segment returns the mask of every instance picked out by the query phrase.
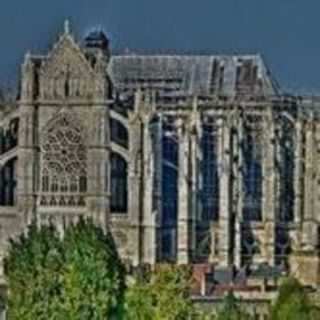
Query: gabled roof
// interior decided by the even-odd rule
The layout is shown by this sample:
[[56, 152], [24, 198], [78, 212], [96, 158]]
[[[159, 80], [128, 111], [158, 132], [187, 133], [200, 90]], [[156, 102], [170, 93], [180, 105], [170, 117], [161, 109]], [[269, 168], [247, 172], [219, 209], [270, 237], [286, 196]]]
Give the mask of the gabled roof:
[[146, 88], [157, 89], [164, 92], [178, 92], [188, 94], [218, 94], [228, 96], [232, 96], [240, 94], [247, 94], [269, 96], [278, 95], [280, 90], [271, 77], [260, 55], [225, 56], [207, 55], [119, 55], [112, 57], [109, 66], [109, 73], [117, 90], [121, 93], [131, 93], [138, 88]]

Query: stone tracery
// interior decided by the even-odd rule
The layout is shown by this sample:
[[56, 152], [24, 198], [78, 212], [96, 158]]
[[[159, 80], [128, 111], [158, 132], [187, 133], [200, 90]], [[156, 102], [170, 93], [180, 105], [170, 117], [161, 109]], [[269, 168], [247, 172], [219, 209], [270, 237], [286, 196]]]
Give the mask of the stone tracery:
[[[5, 158], [18, 145], [19, 161], [17, 177], [13, 164], [5, 160], [2, 169], [3, 206], [16, 205], [14, 194], [17, 189], [17, 203], [34, 211], [34, 190], [38, 190], [37, 182], [40, 178], [39, 203], [44, 206], [69, 206], [62, 216], [68, 221], [84, 210], [87, 179], [90, 179], [90, 198], [88, 210], [98, 216], [110, 215], [120, 252], [128, 251], [125, 244], [129, 241], [134, 263], [164, 261], [184, 263], [216, 263], [224, 266], [268, 263], [286, 265], [294, 252], [293, 238], [299, 240], [299, 251], [315, 247], [315, 237], [319, 234], [317, 210], [319, 201], [314, 199], [319, 181], [317, 171], [319, 159], [314, 146], [319, 139], [319, 127], [309, 128], [309, 121], [319, 121], [319, 112], [307, 107], [296, 115], [296, 100], [292, 101], [287, 97], [277, 98], [260, 58], [226, 57], [141, 57], [134, 55], [112, 58], [107, 74], [107, 58], [96, 54], [98, 47], [78, 48], [70, 36], [66, 34], [48, 57], [29, 57], [23, 72], [21, 127], [17, 144], [18, 130], [13, 126], [0, 132], [1, 152]], [[87, 152], [81, 125], [67, 112], [63, 111], [40, 135], [41, 142], [40, 175], [33, 169], [38, 166], [38, 124], [42, 126], [49, 108], [55, 113], [62, 105], [78, 106], [85, 116], [89, 110], [93, 116], [87, 124], [99, 141], [90, 140], [90, 160], [87, 167]], [[40, 219], [49, 216], [58, 219], [59, 209], [39, 208]], [[101, 110], [103, 99], [108, 97], [106, 110]], [[190, 130], [189, 117], [198, 130]], [[145, 93], [141, 91], [154, 88], [155, 94]], [[125, 214], [119, 220], [115, 214]], [[129, 235], [124, 241], [123, 234]], [[19, 189], [15, 187], [19, 179]]]
[[41, 188], [42, 195], [41, 200], [41, 205], [75, 205], [73, 204], [84, 205], [84, 199], [82, 195], [87, 191], [87, 153], [83, 137], [83, 132], [80, 125], [66, 115], [62, 115], [51, 124], [45, 133], [41, 149], [42, 153]]

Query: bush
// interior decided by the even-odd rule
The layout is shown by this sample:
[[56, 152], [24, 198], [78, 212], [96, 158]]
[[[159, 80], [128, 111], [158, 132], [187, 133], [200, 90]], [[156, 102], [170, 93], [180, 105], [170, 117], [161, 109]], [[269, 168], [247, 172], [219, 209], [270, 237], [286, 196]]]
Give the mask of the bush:
[[190, 268], [167, 265], [162, 265], [157, 268], [157, 270], [135, 280], [133, 284], [129, 287], [126, 296], [126, 302], [125, 307], [126, 315], [125, 319], [132, 320], [174, 320], [195, 319], [195, 310], [190, 299], [190, 291], [191, 272]]
[[224, 299], [223, 303], [222, 308], [219, 309], [217, 313], [216, 320], [250, 320], [251, 317], [241, 308], [239, 302], [234, 295], [230, 292]]
[[291, 277], [284, 282], [280, 288], [278, 297], [276, 301], [271, 310], [271, 320], [313, 320], [320, 319], [320, 314], [319, 310], [316, 306], [312, 304], [305, 291], [302, 285], [296, 280]]

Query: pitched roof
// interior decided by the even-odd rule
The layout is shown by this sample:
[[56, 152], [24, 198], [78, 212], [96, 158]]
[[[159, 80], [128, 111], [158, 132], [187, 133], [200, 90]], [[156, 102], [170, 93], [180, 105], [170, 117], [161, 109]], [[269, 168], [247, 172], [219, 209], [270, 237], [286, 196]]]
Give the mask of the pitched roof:
[[131, 93], [139, 88], [143, 89], [147, 88], [156, 89], [162, 92], [178, 92], [188, 94], [218, 94], [228, 96], [232, 96], [240, 94], [247, 94], [269, 96], [277, 95], [280, 91], [277, 85], [273, 80], [260, 55], [226, 56], [202, 55], [117, 55], [112, 57], [109, 66], [109, 73], [117, 90], [121, 93]]

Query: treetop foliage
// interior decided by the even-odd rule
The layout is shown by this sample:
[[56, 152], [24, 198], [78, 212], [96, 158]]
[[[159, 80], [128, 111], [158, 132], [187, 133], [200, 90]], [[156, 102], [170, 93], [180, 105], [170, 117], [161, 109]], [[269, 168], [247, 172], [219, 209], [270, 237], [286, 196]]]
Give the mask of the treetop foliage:
[[190, 268], [171, 265], [161, 265], [156, 268], [156, 270], [136, 279], [126, 292], [125, 307], [126, 315], [125, 319], [132, 320], [174, 320], [195, 319], [195, 310], [190, 299], [190, 291], [191, 272]]
[[26, 233], [21, 235], [17, 240], [11, 242], [9, 253], [5, 263], [5, 271], [9, 284], [8, 303], [10, 320], [48, 319], [65, 320], [83, 320], [87, 319], [100, 320], [109, 319], [120, 312], [125, 288], [125, 273], [110, 233], [106, 233], [100, 228], [94, 225], [92, 221], [81, 220], [78, 224], [69, 226], [65, 232], [64, 237], [61, 237], [53, 226], [43, 226], [39, 229], [34, 225], [30, 226]]
[[320, 309], [313, 304], [310, 300], [304, 288], [297, 280], [293, 278], [289, 278], [284, 282], [280, 288], [278, 297], [274, 305], [272, 306], [270, 320], [313, 320], [320, 319]]
[[[62, 237], [52, 225], [39, 227], [33, 224], [15, 240], [10, 242], [10, 248], [5, 263], [5, 272], [9, 285], [8, 302], [8, 320], [15, 320], [136, 320], [248, 320], [256, 318], [246, 313], [239, 299], [230, 292], [215, 313], [205, 311], [193, 304], [190, 295], [193, 282], [192, 270], [189, 266], [159, 265], [152, 271], [148, 270], [127, 278], [128, 288], [125, 284], [126, 273], [119, 257], [111, 234], [98, 227], [91, 221], [80, 220], [78, 224], [68, 226]], [[289, 278], [281, 285], [278, 297], [270, 311], [270, 320], [320, 320], [320, 310], [309, 297], [304, 288], [297, 280]]]

